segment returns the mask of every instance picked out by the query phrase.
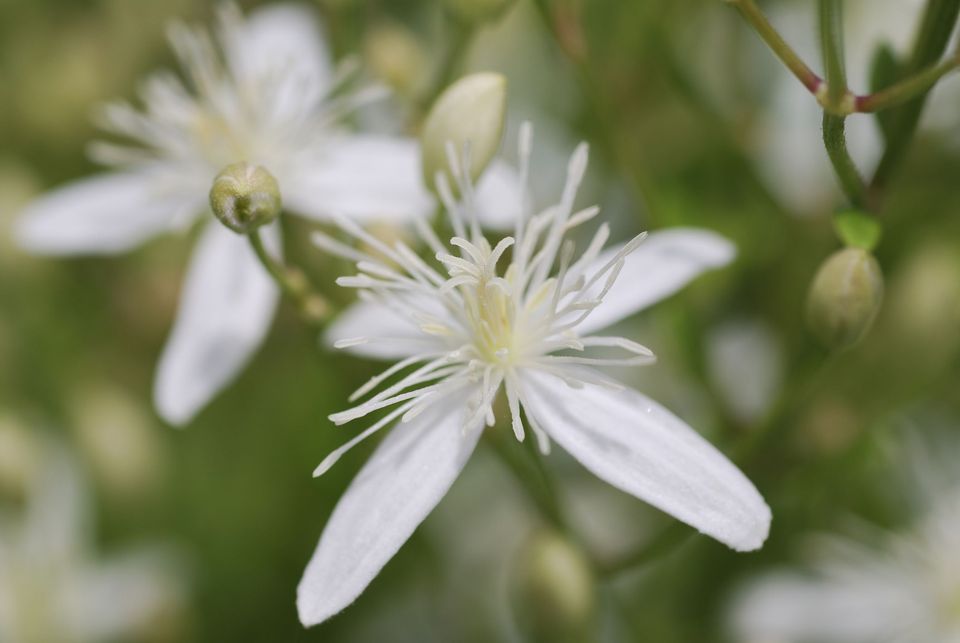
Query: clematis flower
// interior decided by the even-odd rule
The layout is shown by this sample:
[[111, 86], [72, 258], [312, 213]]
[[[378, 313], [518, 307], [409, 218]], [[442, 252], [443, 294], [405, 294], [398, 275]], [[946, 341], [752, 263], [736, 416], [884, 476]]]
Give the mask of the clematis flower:
[[93, 556], [86, 527], [89, 517], [88, 497], [73, 460], [55, 445], [45, 444], [39, 450], [43, 466], [37, 467], [27, 485], [25, 506], [17, 512], [0, 511], [0, 640], [13, 642], [54, 641], [65, 643], [92, 643], [137, 639], [156, 625], [158, 618], [170, 619], [183, 597], [182, 583], [175, 571], [177, 566], [170, 555], [159, 549], [137, 549], [106, 559]]
[[[400, 220], [432, 211], [433, 199], [421, 183], [419, 147], [413, 139], [349, 133], [336, 125], [344, 115], [383, 94], [378, 88], [347, 89], [357, 69], [349, 64], [332, 67], [313, 13], [302, 6], [278, 4], [253, 11], [247, 19], [230, 3], [221, 10], [215, 39], [205, 31], [174, 23], [169, 32], [170, 42], [184, 71], [186, 83], [167, 71], [151, 75], [141, 89], [143, 111], [125, 103], [108, 104], [98, 119], [107, 133], [132, 140], [133, 146], [101, 141], [90, 147], [93, 158], [111, 167], [110, 172], [62, 187], [26, 206], [16, 229], [20, 245], [31, 252], [54, 255], [109, 254], [126, 251], [159, 234], [184, 229], [201, 217], [212, 223], [203, 230], [186, 276], [179, 312], [157, 369], [154, 396], [158, 412], [171, 424], [185, 424], [240, 371], [263, 340], [277, 304], [278, 292], [246, 241], [209, 217], [208, 194], [215, 177], [226, 165], [244, 161], [267, 168], [279, 182], [285, 206], [292, 213], [324, 221], [332, 211], [358, 219]], [[281, 254], [278, 226], [264, 227], [265, 238], [273, 253]], [[490, 180], [511, 183], [502, 166], [490, 168]], [[489, 209], [503, 219], [502, 205], [489, 199]]]
[[[649, 398], [616, 382], [596, 367], [649, 364], [654, 358], [649, 349], [628, 339], [594, 332], [672, 293], [704, 270], [729, 263], [735, 252], [727, 240], [704, 230], [677, 229], [637, 238], [603, 251], [610, 229], [603, 223], [578, 259], [566, 234], [597, 215], [598, 207], [574, 211], [574, 200], [587, 164], [587, 146], [581, 144], [570, 159], [565, 187], [558, 203], [533, 216], [517, 219], [515, 234], [492, 244], [481, 234], [474, 211], [467, 159], [449, 155], [462, 200], [456, 203], [442, 174], [437, 180], [455, 235], [445, 246], [426, 225], [419, 229], [436, 256], [437, 265], [429, 265], [403, 244], [385, 245], [345, 218], [338, 220], [342, 229], [375, 250], [377, 255], [360, 252], [320, 233], [314, 238], [319, 247], [357, 262], [359, 274], [338, 279], [340, 285], [358, 289], [362, 303], [345, 313], [329, 332], [335, 345], [367, 356], [400, 360], [353, 393], [358, 405], [330, 417], [338, 426], [388, 408], [380, 419], [328, 456], [315, 472], [321, 475], [347, 450], [388, 425], [394, 426], [342, 497], [332, 515], [298, 589], [298, 610], [304, 625], [318, 624], [351, 604], [445, 494], [470, 457], [484, 429], [495, 424], [494, 403], [503, 389], [514, 435], [523, 441], [530, 432], [544, 454], [554, 441], [601, 479], [650, 503], [737, 550], [754, 550], [766, 540], [771, 515], [759, 493], [737, 468], [687, 424]], [[526, 125], [520, 136], [521, 178], [527, 175], [532, 134]]]
[[897, 492], [915, 491], [909, 499], [910, 508], [919, 508], [911, 525], [900, 531], [885, 530], [857, 521], [859, 529], [848, 535], [822, 535], [809, 541], [810, 564], [801, 569], [780, 569], [751, 580], [738, 593], [730, 608], [730, 628], [741, 642], [778, 641], [832, 643], [955, 643], [960, 640], [960, 480], [956, 476], [956, 457], [960, 452], [955, 437], [934, 435], [935, 445], [914, 441], [898, 445], [898, 465], [904, 460], [903, 455], [913, 456], [906, 483], [898, 485]]

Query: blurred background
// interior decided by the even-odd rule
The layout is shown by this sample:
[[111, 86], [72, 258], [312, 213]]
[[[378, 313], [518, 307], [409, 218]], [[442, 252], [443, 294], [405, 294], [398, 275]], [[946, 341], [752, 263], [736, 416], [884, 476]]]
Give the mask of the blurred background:
[[[579, 205], [599, 204], [619, 239], [643, 230], [688, 224], [717, 230], [737, 243], [739, 259], [630, 321], [626, 332], [658, 353], [657, 365], [622, 374], [729, 452], [763, 493], [775, 513], [771, 536], [763, 551], [745, 556], [677, 527], [664, 515], [596, 480], [558, 449], [547, 461], [582, 538], [607, 567], [580, 573], [575, 563], [537, 564], [540, 556], [566, 556], [507, 467], [484, 445], [448, 496], [353, 607], [315, 629], [303, 630], [294, 607], [295, 587], [333, 505], [374, 445], [365, 443], [319, 480], [309, 474], [343, 438], [325, 417], [345, 407], [347, 395], [378, 370], [376, 365], [325, 350], [288, 304], [282, 305], [266, 343], [240, 377], [184, 430], [166, 427], [150, 406], [153, 369], [173, 318], [191, 242], [172, 234], [129, 254], [106, 258], [34, 258], [15, 247], [8, 230], [19, 209], [44, 190], [95, 171], [84, 150], [97, 135], [90, 113], [101, 100], [132, 97], [145, 72], [175, 65], [163, 32], [168, 19], [209, 23], [215, 4], [198, 0], [0, 0], [0, 534], [0, 639], [5, 643], [78, 641], [191, 642], [601, 640], [675, 642], [737, 641], [728, 624], [731, 598], [742, 584], [772, 566], [796, 565], [807, 533], [840, 531], [851, 517], [897, 531], [915, 521], [902, 436], [960, 433], [960, 79], [947, 77], [932, 95], [919, 131], [882, 200], [883, 238], [875, 252], [887, 284], [882, 310], [863, 342], [841, 353], [824, 349], [803, 322], [806, 294], [818, 266], [840, 246], [829, 219], [844, 204], [821, 144], [819, 108], [730, 7], [716, 0], [516, 0], [477, 27], [464, 27], [472, 1], [320, 0], [312, 4], [336, 58], [358, 55], [366, 76], [392, 86], [393, 98], [354, 117], [364, 128], [416, 134], [440, 70], [449, 63], [451, 78], [473, 70], [497, 70], [509, 78], [507, 156], [523, 119], [535, 122], [534, 190], [555, 195], [569, 153], [580, 139], [591, 143], [591, 168]], [[900, 53], [909, 49], [923, 3], [894, 0], [846, 0], [847, 59], [852, 86], [866, 92], [873, 53], [884, 42]], [[781, 0], [761, 4], [785, 37], [819, 69], [814, 2]], [[292, 256], [338, 306], [350, 301], [332, 282], [346, 267], [308, 247], [306, 222], [295, 221], [287, 235]], [[884, 148], [872, 115], [848, 120], [853, 156], [869, 170]], [[51, 595], [70, 587], [63, 609], [86, 623], [64, 633], [46, 627], [65, 618]], [[653, 560], [633, 566], [630, 554], [659, 536], [666, 546]], [[558, 608], [559, 634], [535, 617], [540, 600]], [[127, 621], [116, 636], [93, 622], [97, 613]]]

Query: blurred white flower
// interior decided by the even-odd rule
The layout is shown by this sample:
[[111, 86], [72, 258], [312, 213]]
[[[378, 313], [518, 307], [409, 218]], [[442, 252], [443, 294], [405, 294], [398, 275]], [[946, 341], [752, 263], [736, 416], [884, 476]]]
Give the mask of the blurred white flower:
[[787, 641], [794, 643], [951, 643], [960, 642], [960, 485], [954, 474], [951, 480], [937, 474], [937, 470], [955, 473], [957, 450], [955, 446], [940, 465], [925, 457], [915, 462], [914, 473], [918, 476], [920, 496], [910, 499], [912, 507], [921, 507], [920, 514], [911, 529], [898, 533], [862, 528], [862, 539], [825, 536], [813, 542], [814, 559], [809, 569], [776, 571], [753, 581], [740, 592], [731, 609], [731, 626], [740, 641]]
[[[401, 220], [433, 210], [433, 200], [422, 184], [419, 151], [415, 140], [377, 135], [351, 134], [336, 126], [341, 117], [383, 94], [378, 87], [347, 91], [356, 67], [346, 63], [333, 70], [313, 13], [303, 6], [277, 4], [253, 11], [246, 20], [232, 3], [220, 10], [216, 40], [203, 30], [174, 24], [169, 38], [186, 76], [186, 84], [167, 71], [149, 76], [141, 91], [144, 111], [125, 103], [108, 104], [99, 119], [106, 132], [133, 140], [135, 145], [99, 142], [91, 147], [93, 158], [114, 168], [112, 172], [70, 184], [36, 200], [23, 211], [17, 231], [20, 244], [32, 252], [65, 255], [123, 252], [158, 234], [184, 228], [208, 211], [208, 195], [215, 176], [228, 164], [244, 161], [265, 167], [278, 179], [285, 205], [292, 213], [323, 220], [332, 212], [360, 219]], [[179, 313], [158, 368], [154, 394], [158, 412], [171, 424], [185, 424], [238, 373], [265, 337], [279, 294], [245, 239], [214, 222], [204, 229], [187, 274]], [[271, 252], [281, 253], [279, 228], [275, 225], [264, 230]]]
[[[604, 251], [609, 227], [602, 225], [578, 260], [566, 233], [596, 216], [596, 206], [574, 212], [574, 200], [587, 165], [587, 147], [581, 144], [573, 155], [560, 201], [538, 214], [517, 220], [515, 234], [492, 246], [481, 234], [474, 212], [467, 158], [449, 156], [463, 201], [455, 203], [445, 179], [438, 184], [456, 236], [445, 246], [425, 224], [420, 228], [440, 267], [430, 266], [402, 243], [387, 247], [345, 218], [338, 221], [344, 231], [375, 248], [385, 259], [378, 259], [318, 233], [317, 245], [356, 262], [360, 274], [338, 280], [341, 285], [358, 288], [363, 302], [346, 312], [328, 333], [336, 345], [366, 356], [401, 360], [357, 390], [350, 401], [360, 399], [393, 375], [399, 379], [353, 408], [330, 417], [338, 425], [389, 407], [387, 415], [324, 459], [315, 474], [322, 474], [347, 450], [390, 423], [395, 425], [336, 506], [298, 590], [298, 610], [304, 625], [318, 624], [351, 604], [445, 494], [473, 451], [485, 426], [494, 425], [494, 402], [503, 387], [515, 436], [522, 441], [529, 428], [545, 454], [553, 438], [587, 468], [612, 485], [645, 500], [737, 550], [756, 550], [767, 537], [771, 513], [755, 488], [732, 463], [681, 420], [644, 395], [624, 387], [593, 367], [649, 364], [654, 358], [648, 349], [628, 339], [591, 334], [672, 293], [705, 270], [727, 264], [734, 256], [732, 244], [712, 232], [680, 228], [634, 239]], [[520, 132], [521, 177], [526, 177], [531, 138], [528, 126]], [[512, 248], [510, 265], [500, 274], [496, 264]], [[549, 276], [558, 260], [559, 274]]]
[[180, 601], [182, 589], [169, 556], [157, 550], [137, 550], [106, 560], [98, 560], [90, 556], [87, 527], [88, 507], [82, 481], [66, 452], [45, 444], [43, 467], [36, 472], [28, 488], [25, 507], [15, 514], [0, 512], [0, 640], [13, 643], [91, 643], [111, 641], [148, 632], [157, 619], [169, 617]]

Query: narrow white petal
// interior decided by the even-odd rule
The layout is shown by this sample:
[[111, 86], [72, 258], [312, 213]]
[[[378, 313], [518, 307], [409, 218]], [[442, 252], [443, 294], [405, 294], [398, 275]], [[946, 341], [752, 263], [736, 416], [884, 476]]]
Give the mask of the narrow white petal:
[[464, 418], [466, 393], [458, 392], [408, 422], [394, 427], [353, 481], [336, 506], [298, 588], [297, 605], [301, 622], [306, 626], [316, 625], [342, 610], [356, 599], [448, 491], [476, 446], [481, 431], [478, 427], [464, 433], [461, 427]]
[[307, 158], [287, 186], [283, 186], [285, 204], [293, 211], [315, 219], [326, 220], [333, 214], [341, 214], [352, 218], [376, 220], [400, 220], [431, 214], [435, 202], [422, 183], [418, 143], [414, 140], [370, 135], [345, 136], [341, 135], [326, 141], [311, 164]]
[[[428, 351], [450, 349], [439, 338], [423, 332], [413, 320], [382, 304], [361, 301], [354, 304], [342, 312], [327, 328], [324, 339], [328, 346], [334, 346], [339, 342], [344, 342], [343, 349], [353, 354], [373, 359], [386, 360], [400, 359]], [[355, 343], [348, 341], [363, 337], [364, 341]], [[438, 310], [437, 314], [445, 316], [443, 310]], [[430, 309], [436, 309], [435, 305]]]
[[924, 602], [920, 595], [913, 594], [908, 578], [891, 577], [885, 581], [882, 577], [869, 578], [870, 583], [848, 584], [781, 572], [769, 575], [751, 584], [737, 596], [731, 609], [731, 628], [742, 641], [827, 641], [841, 643], [871, 643], [879, 641], [934, 640], [913, 630], [914, 636], [902, 637], [918, 624], [930, 620], [924, 618]]
[[202, 210], [206, 195], [173, 194], [163, 189], [155, 176], [144, 172], [106, 174], [72, 183], [43, 195], [28, 205], [22, 212], [15, 228], [16, 241], [25, 249], [34, 253], [69, 255], [80, 254], [107, 254], [125, 251], [181, 222], [185, 212]]
[[270, 94], [253, 97], [272, 107], [274, 116], [294, 116], [303, 113], [303, 108], [321, 99], [331, 81], [332, 73], [331, 61], [315, 13], [304, 5], [288, 4], [274, 4], [252, 11], [245, 21], [232, 25], [223, 35], [225, 52], [232, 71], [240, 83], [252, 88], [268, 86]]
[[[606, 327], [671, 295], [707, 270], [723, 267], [732, 261], [737, 253], [734, 245], [723, 236], [705, 229], [689, 228], [674, 228], [651, 233], [627, 258], [618, 279], [599, 306], [577, 327], [577, 331], [584, 334]], [[586, 270], [587, 276], [610, 260], [623, 245], [609, 248]]]
[[[213, 222], [206, 228], [195, 251], [184, 285], [178, 315], [159, 364], [154, 391], [155, 403], [160, 414], [171, 424], [180, 425], [189, 422], [196, 413], [239, 372], [262, 341], [269, 327], [278, 299], [277, 288], [256, 258], [246, 239]], [[279, 229], [275, 226], [265, 230], [266, 241], [274, 248], [279, 248]]]
[[517, 219], [531, 206], [519, 173], [511, 165], [499, 160], [494, 160], [481, 176], [476, 189], [475, 202], [479, 221], [483, 227], [498, 231], [514, 229]]
[[649, 398], [628, 388], [616, 391], [590, 384], [578, 389], [569, 388], [557, 376], [533, 370], [523, 372], [527, 412], [532, 414], [555, 441], [597, 476], [614, 486], [640, 498], [738, 551], [759, 549], [767, 537], [771, 516], [770, 510], [753, 485], [728, 459], [684, 422]]

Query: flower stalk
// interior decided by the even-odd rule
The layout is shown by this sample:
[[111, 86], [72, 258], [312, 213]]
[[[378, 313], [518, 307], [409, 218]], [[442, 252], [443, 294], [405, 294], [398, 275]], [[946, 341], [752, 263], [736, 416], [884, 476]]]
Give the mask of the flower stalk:
[[329, 304], [325, 298], [315, 292], [305, 274], [299, 269], [283, 265], [272, 256], [266, 248], [259, 229], [255, 229], [246, 234], [257, 258], [285, 296], [289, 298], [296, 306], [302, 318], [308, 323], [315, 326], [320, 324], [328, 317], [330, 310]]

